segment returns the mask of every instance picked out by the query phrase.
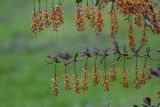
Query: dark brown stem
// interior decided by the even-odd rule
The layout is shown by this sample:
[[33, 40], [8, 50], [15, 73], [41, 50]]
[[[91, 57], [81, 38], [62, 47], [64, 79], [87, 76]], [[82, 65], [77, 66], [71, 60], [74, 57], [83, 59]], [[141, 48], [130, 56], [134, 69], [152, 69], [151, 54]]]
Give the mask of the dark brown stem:
[[132, 16], [133, 15], [130, 15], [130, 23], [131, 27], [130, 25], [131, 28], [129, 29], [133, 29], [132, 21], [133, 23], [132, 19], [133, 21]]
[[106, 66], [106, 57], [105, 55], [104, 64], [104, 68], [105, 72], [104, 70], [105, 74], [105, 80], [107, 78], [107, 74], [106, 76], [107, 71]]
[[146, 37], [146, 23], [144, 23], [144, 31], [143, 33]]
[[76, 62], [74, 60], [74, 69], [75, 77], [77, 80], [77, 76], [76, 67]]
[[87, 56], [85, 64], [85, 70], [87, 70], [88, 58]]
[[46, 0], [46, 10], [47, 12], [47, 7], [48, 1]]
[[41, 4], [40, 0], [38, 0], [39, 2], [39, 13], [41, 9]]
[[57, 63], [55, 63], [55, 80], [57, 76]]
[[112, 70], [115, 71], [115, 64], [114, 66], [116, 58], [116, 53], [114, 56], [113, 64], [112, 67], [113, 65]]
[[126, 57], [124, 55], [123, 66], [124, 72], [126, 69], [125, 65], [126, 61]]
[[95, 57], [95, 74], [97, 71], [97, 54]]
[[87, 1], [87, 7], [88, 5], [88, 0]]
[[54, 12], [54, 0], [52, 0], [52, 9]]
[[33, 0], [33, 4], [34, 16], [35, 16], [36, 9], [35, 4], [35, 0]]
[[[64, 63], [64, 68], [66, 74], [67, 72], [67, 67]], [[65, 63], [66, 63], [66, 62], [65, 61]]]
[[93, 0], [92, 1], [92, 6], [94, 6]]
[[146, 67], [147, 59], [146, 57], [144, 63], [144, 69]]
[[136, 54], [136, 71], [138, 68], [138, 58]]

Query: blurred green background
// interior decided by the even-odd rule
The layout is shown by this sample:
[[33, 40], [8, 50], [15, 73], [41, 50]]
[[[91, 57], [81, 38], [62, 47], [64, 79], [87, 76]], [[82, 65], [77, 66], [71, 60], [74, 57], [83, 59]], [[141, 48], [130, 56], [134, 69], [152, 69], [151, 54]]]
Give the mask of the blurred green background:
[[[103, 92], [101, 85], [97, 87], [93, 87], [91, 83], [89, 91], [85, 93], [82, 91], [80, 95], [76, 95], [73, 90], [68, 93], [65, 92], [63, 86], [63, 80], [64, 79], [60, 78], [60, 93], [59, 97], [55, 97], [52, 92], [52, 88], [51, 86], [52, 82], [51, 79], [54, 72], [54, 65], [47, 65], [47, 55], [51, 53], [56, 53], [57, 51], [64, 50], [68, 51], [72, 53], [81, 51], [87, 47], [92, 47], [96, 46], [102, 49], [109, 47], [113, 47], [111, 40], [109, 36], [109, 20], [107, 14], [107, 10], [105, 16], [105, 27], [102, 34], [99, 39], [97, 39], [94, 32], [90, 26], [86, 23], [86, 31], [82, 33], [78, 33], [75, 28], [74, 17], [75, 2], [71, 0], [65, 0], [64, 4], [65, 22], [63, 26], [61, 26], [58, 33], [52, 32], [52, 28], [49, 28], [43, 32], [39, 33], [36, 35], [32, 35], [30, 28], [31, 24], [31, 17], [33, 9], [32, 1], [16, 0], [1, 0], [0, 3], [0, 107], [86, 107], [87, 104], [91, 104], [94, 107], [101, 107], [105, 103], [111, 103], [111, 107], [132, 107], [134, 103], [140, 104], [143, 97], [148, 96], [153, 98], [154, 102], [158, 102], [156, 94], [160, 87], [156, 85], [158, 79], [149, 80], [147, 84], [142, 88], [137, 90], [133, 88], [133, 77], [134, 76], [130, 75], [129, 82], [129, 88], [127, 89], [122, 88], [120, 81], [120, 75], [116, 82], [111, 83], [110, 92]], [[127, 30], [127, 23], [124, 22], [124, 17], [118, 15], [119, 19], [120, 28], [118, 34], [118, 39], [121, 44], [127, 44], [127, 38], [126, 34]], [[147, 33], [149, 39], [148, 46], [152, 46], [152, 55], [156, 57], [160, 56], [160, 55], [156, 54], [156, 50], [160, 45], [160, 40], [159, 36], [155, 35], [149, 31]], [[134, 59], [130, 59], [127, 63], [128, 70], [132, 75], [134, 67]], [[80, 61], [77, 68], [79, 72], [79, 75], [82, 75], [81, 70], [85, 62]], [[63, 66], [59, 65], [58, 71], [58, 75], [62, 77], [63, 71]], [[139, 28], [135, 27], [137, 39], [140, 39], [141, 34]], [[149, 61], [148, 64], [154, 67], [159, 62]], [[118, 73], [122, 71], [122, 65], [120, 61], [119, 65], [119, 69]], [[139, 59], [139, 68], [141, 68], [141, 64], [143, 63], [143, 59]], [[112, 63], [113, 58], [112, 57], [108, 59], [108, 64]], [[72, 66], [70, 66], [68, 70], [72, 72]], [[102, 70], [102, 65], [99, 65], [99, 69]], [[92, 68], [92, 58], [90, 62], [91, 63], [90, 68]], [[51, 0], [48, 5], [51, 6]], [[46, 0], [42, 0], [44, 5], [44, 1]], [[106, 9], [110, 7], [110, 4]]]

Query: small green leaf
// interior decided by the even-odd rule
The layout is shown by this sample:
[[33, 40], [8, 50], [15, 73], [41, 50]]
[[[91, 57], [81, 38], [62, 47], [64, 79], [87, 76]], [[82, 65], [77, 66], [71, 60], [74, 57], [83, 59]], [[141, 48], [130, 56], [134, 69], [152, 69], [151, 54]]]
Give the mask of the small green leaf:
[[76, 3], [81, 3], [83, 1], [81, 0], [76, 0]]
[[63, 0], [59, 0], [61, 3], [65, 1]]
[[100, 2], [100, 0], [96, 0], [95, 6], [98, 6]]
[[77, 53], [75, 53], [74, 60], [75, 61], [77, 61], [77, 58], [79, 54]]
[[135, 105], [133, 106], [135, 107], [139, 107], [141, 106]]
[[78, 55], [78, 53], [75, 54], [75, 59], [77, 59]]

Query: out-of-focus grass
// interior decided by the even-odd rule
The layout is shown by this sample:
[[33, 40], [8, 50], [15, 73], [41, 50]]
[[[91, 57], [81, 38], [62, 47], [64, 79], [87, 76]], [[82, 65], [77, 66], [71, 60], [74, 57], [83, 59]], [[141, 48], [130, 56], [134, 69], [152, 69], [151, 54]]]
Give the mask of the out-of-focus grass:
[[[81, 93], [80, 95], [76, 95], [73, 90], [67, 94], [64, 90], [62, 83], [63, 83], [63, 79], [60, 79], [61, 82], [60, 95], [59, 97], [54, 97], [52, 92], [51, 81], [52, 74], [54, 69], [52, 65], [47, 65], [46, 57], [48, 53], [54, 53], [60, 50], [66, 50], [72, 52], [81, 51], [79, 50], [84, 49], [88, 46], [91, 47], [96, 46], [101, 48], [111, 47], [112, 45], [111, 39], [109, 37], [109, 26], [107, 25], [100, 39], [97, 39], [95, 35], [93, 30], [87, 25], [87, 30], [83, 33], [77, 33], [74, 23], [74, 1], [65, 1], [65, 23], [57, 34], [51, 31], [51, 27], [43, 32], [36, 35], [32, 35], [30, 30], [32, 7], [32, 2], [27, 2], [25, 3], [21, 0], [16, 0], [12, 1], [8, 0], [2, 0], [0, 3], [0, 107], [54, 107], [84, 107], [85, 104], [89, 103], [94, 105], [94, 107], [100, 107], [103, 102], [111, 102], [111, 107], [118, 107], [122, 105], [126, 107], [131, 107], [135, 103], [140, 103], [142, 98], [146, 96], [151, 96], [156, 102], [156, 93], [160, 88], [155, 84], [157, 80], [151, 80], [142, 88], [138, 90], [134, 89], [130, 78], [130, 85], [129, 89], [123, 89], [120, 84], [120, 77], [118, 77], [118, 81], [111, 84], [111, 88], [109, 93], [104, 92], [101, 86], [97, 87], [93, 87], [91, 83], [90, 88], [87, 93]], [[155, 49], [159, 47], [160, 43], [159, 44], [160, 38], [154, 35], [150, 32], [148, 32], [149, 40], [149, 44], [152, 48], [154, 56], [157, 56]], [[120, 26], [122, 26], [119, 31], [119, 40], [121, 44], [126, 44], [127, 42], [126, 32], [127, 24], [124, 24], [123, 17], [120, 20]], [[128, 71], [132, 73], [134, 68], [133, 58], [127, 62], [128, 66]], [[79, 74], [82, 75], [80, 70], [83, 65], [83, 60], [78, 64]], [[58, 69], [59, 69], [59, 75], [62, 76], [62, 65], [60, 65]], [[141, 35], [137, 29], [136, 37], [139, 37]], [[156, 63], [152, 61], [147, 62], [152, 65], [155, 65]], [[139, 59], [139, 63], [143, 63], [143, 59]], [[72, 65], [67, 70], [71, 72]], [[122, 68], [121, 63], [119, 63], [119, 67]], [[109, 20], [104, 23], [109, 24]], [[113, 59], [109, 58], [109, 63]], [[92, 68], [92, 64], [90, 64], [90, 68]], [[119, 73], [120, 75], [121, 70], [120, 68]], [[130, 75], [131, 79], [133, 77]], [[107, 19], [107, 16], [104, 17]]]

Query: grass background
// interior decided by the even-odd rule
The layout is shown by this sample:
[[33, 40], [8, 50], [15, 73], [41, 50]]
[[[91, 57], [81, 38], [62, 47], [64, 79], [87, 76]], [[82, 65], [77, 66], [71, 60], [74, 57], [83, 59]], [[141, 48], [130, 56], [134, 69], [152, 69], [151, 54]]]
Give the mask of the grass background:
[[[94, 32], [87, 23], [86, 26], [86, 31], [82, 33], [77, 33], [74, 23], [74, 11], [75, 7], [74, 1], [69, 1], [65, 0], [64, 3], [65, 21], [64, 25], [60, 28], [58, 33], [52, 32], [51, 27], [43, 32], [36, 35], [32, 35], [30, 30], [32, 10], [33, 10], [32, 1], [16, 0], [1, 0], [0, 3], [0, 107], [85, 107], [86, 104], [91, 104], [95, 107], [99, 107], [105, 103], [110, 102], [112, 107], [132, 107], [134, 103], [138, 104], [141, 103], [142, 97], [149, 96], [153, 98], [154, 102], [158, 102], [156, 94], [160, 89], [160, 86], [155, 85], [158, 80], [154, 79], [148, 81], [147, 85], [138, 90], [134, 89], [132, 81], [132, 75], [130, 75], [130, 85], [128, 89], [124, 89], [120, 84], [120, 75], [117, 82], [111, 83], [110, 93], [103, 92], [102, 86], [92, 87], [92, 83], [88, 92], [77, 95], [72, 91], [68, 94], [64, 91], [62, 83], [63, 83], [63, 79], [60, 79], [61, 84], [60, 93], [60, 97], [55, 97], [52, 92], [51, 79], [53, 74], [54, 66], [50, 65], [46, 65], [47, 61], [47, 57], [46, 56], [50, 53], [56, 53], [57, 51], [64, 50], [68, 51], [72, 53], [77, 52], [87, 47], [92, 47], [96, 46], [102, 49], [108, 47], [112, 47], [112, 43], [109, 37], [109, 20], [107, 14], [105, 16], [105, 23], [106, 25], [100, 38], [97, 39]], [[156, 57], [160, 56], [156, 53], [156, 49], [160, 47], [160, 40], [159, 36], [155, 35], [149, 31], [147, 33], [149, 41], [148, 46], [152, 47], [152, 54]], [[118, 39], [121, 45], [127, 43], [126, 31], [127, 33], [127, 25], [124, 21], [124, 17], [119, 16], [119, 20], [120, 28], [118, 34]], [[133, 58], [127, 62], [127, 67], [129, 72], [132, 73], [135, 65], [134, 66]], [[135, 26], [136, 36], [139, 40], [141, 34], [138, 28]], [[78, 65], [79, 75], [82, 75], [80, 70], [83, 65], [83, 60]], [[62, 65], [60, 65], [58, 69], [59, 69], [59, 76], [61, 76], [63, 71]], [[148, 64], [154, 67], [158, 62], [149, 61]], [[142, 62], [143, 64], [143, 59], [139, 59], [139, 68]], [[119, 72], [121, 72], [122, 67], [120, 62], [119, 65]], [[108, 64], [114, 59], [109, 58]], [[72, 71], [72, 66], [70, 66], [68, 71]], [[93, 60], [91, 60], [90, 69], [92, 66]], [[102, 69], [101, 65], [99, 65], [99, 69]]]

